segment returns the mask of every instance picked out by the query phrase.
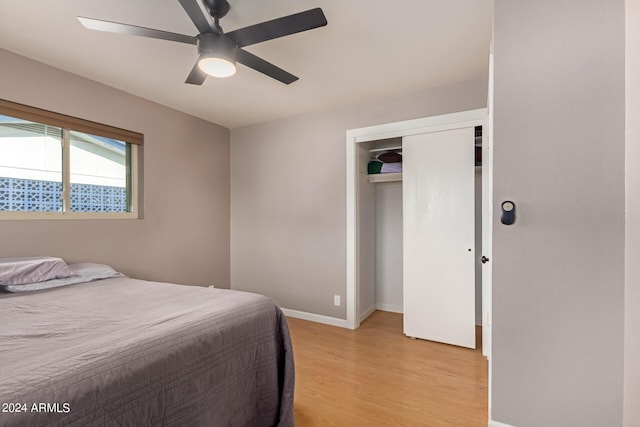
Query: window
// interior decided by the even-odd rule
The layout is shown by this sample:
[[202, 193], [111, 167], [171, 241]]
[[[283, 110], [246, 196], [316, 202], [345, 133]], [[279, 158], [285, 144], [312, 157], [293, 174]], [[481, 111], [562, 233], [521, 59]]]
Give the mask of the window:
[[137, 177], [136, 168], [138, 146], [142, 144], [142, 135], [132, 132], [0, 100], [0, 219], [61, 218], [136, 218]]

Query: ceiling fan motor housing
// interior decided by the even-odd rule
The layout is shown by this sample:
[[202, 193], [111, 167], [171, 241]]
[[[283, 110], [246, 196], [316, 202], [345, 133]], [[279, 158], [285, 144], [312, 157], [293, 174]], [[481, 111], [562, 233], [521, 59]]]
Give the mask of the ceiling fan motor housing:
[[208, 56], [214, 56], [219, 58], [223, 58], [234, 64], [236, 63], [236, 44], [230, 38], [212, 33], [203, 33], [198, 36], [197, 41], [198, 54], [200, 58]]
[[204, 2], [213, 17], [222, 18], [229, 12], [230, 6], [227, 0], [204, 0]]

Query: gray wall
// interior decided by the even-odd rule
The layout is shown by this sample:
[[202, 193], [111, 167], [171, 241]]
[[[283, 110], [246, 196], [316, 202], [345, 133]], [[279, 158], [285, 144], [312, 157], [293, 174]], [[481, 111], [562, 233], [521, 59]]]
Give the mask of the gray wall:
[[338, 307], [333, 307], [333, 294], [339, 294], [344, 302], [346, 286], [346, 130], [354, 128], [486, 107], [487, 83], [485, 78], [474, 80], [390, 99], [358, 104], [231, 130], [231, 270], [232, 288], [263, 293], [285, 308], [346, 319], [345, 303]]
[[640, 261], [640, 201], [640, 134], [640, 65], [640, 0], [626, 0], [626, 102], [626, 122], [627, 132], [626, 155], [626, 275], [625, 312], [625, 377], [624, 400], [624, 427], [640, 426], [640, 355]]
[[624, 142], [624, 0], [549, 0], [529, 1], [495, 0], [494, 7], [495, 90], [494, 143], [494, 199], [497, 207], [507, 198], [516, 202], [518, 217], [515, 226], [502, 226], [495, 215], [493, 243], [493, 332], [492, 419], [517, 426], [617, 426], [622, 425], [624, 293]]
[[214, 284], [219, 287], [229, 287], [229, 130], [97, 83], [50, 67], [0, 49], [0, 98], [144, 133], [144, 219], [124, 220], [0, 221], [0, 256], [54, 255], [62, 257], [68, 262], [92, 261], [110, 264], [128, 275], [139, 278], [199, 285]]

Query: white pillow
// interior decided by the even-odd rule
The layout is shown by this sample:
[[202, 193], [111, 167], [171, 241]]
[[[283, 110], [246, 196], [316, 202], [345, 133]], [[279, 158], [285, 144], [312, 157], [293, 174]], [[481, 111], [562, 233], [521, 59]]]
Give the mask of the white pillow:
[[74, 276], [80, 276], [87, 279], [87, 281], [115, 277], [123, 276], [123, 275], [110, 266], [105, 264], [89, 263], [76, 263], [68, 266]]
[[0, 289], [10, 292], [27, 292], [59, 287], [65, 286], [73, 284], [84, 283], [102, 279], [125, 276], [118, 272], [108, 265], [91, 263], [79, 263], [77, 264], [70, 264], [68, 267], [73, 274], [68, 277], [19, 285], [12, 285], [0, 286]]
[[61, 258], [51, 257], [23, 257], [21, 258], [0, 258], [0, 285], [22, 285], [40, 282], [49, 280], [70, 277], [72, 273], [68, 266]]

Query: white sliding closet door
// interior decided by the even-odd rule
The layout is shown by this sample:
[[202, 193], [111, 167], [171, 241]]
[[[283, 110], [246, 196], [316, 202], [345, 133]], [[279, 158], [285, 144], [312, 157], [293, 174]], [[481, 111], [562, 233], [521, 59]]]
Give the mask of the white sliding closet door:
[[474, 168], [474, 127], [403, 137], [403, 236], [404, 333], [409, 336], [471, 348], [475, 348], [475, 279]]

